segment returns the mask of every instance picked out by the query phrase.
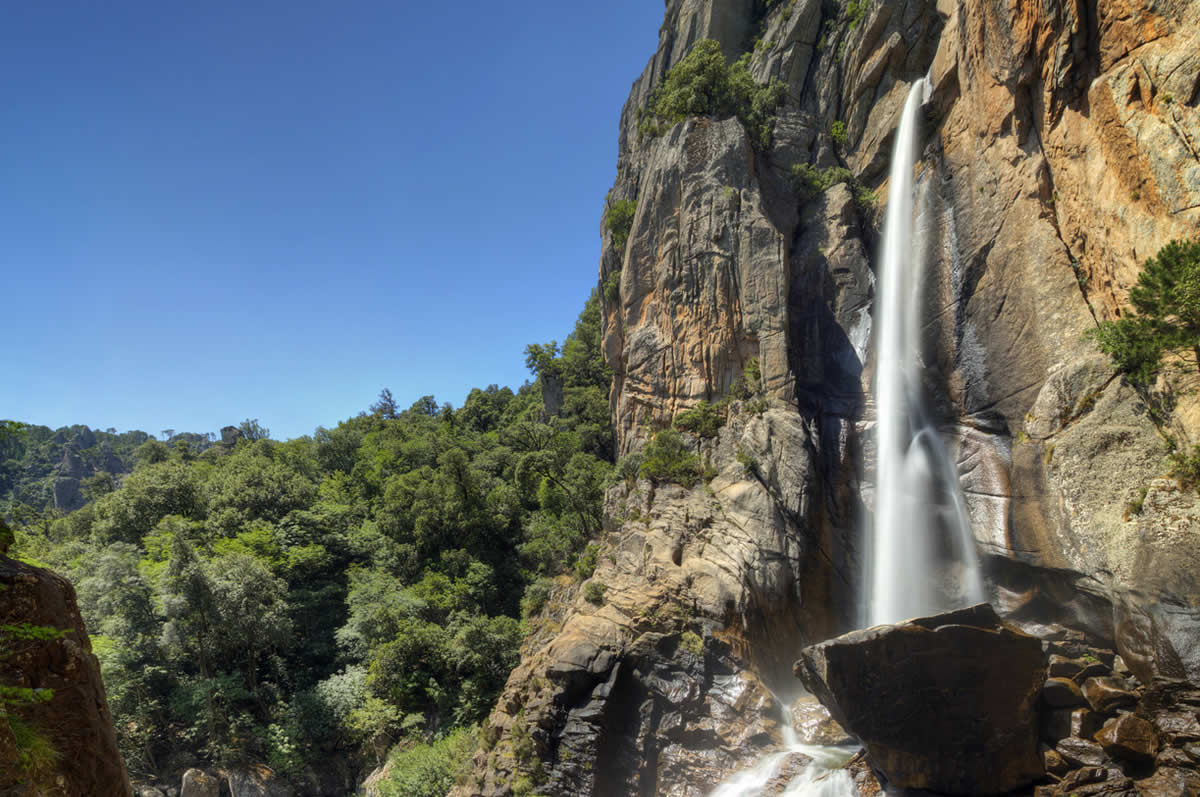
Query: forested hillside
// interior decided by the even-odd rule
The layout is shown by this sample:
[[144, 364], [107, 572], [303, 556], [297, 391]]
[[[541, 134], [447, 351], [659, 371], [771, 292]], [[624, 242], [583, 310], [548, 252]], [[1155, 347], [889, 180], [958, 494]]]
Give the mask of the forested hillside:
[[[139, 440], [135, 468], [118, 486], [63, 517], [37, 512], [16, 520], [17, 557], [53, 569], [73, 581], [98, 656], [122, 751], [133, 778], [175, 775], [189, 766], [266, 762], [279, 774], [298, 777], [315, 766], [350, 771], [377, 763], [391, 748], [406, 752], [391, 774], [445, 793], [455, 760], [463, 760], [475, 743], [470, 727], [485, 718], [514, 664], [531, 616], [537, 613], [563, 574], [589, 575], [595, 556], [579, 556], [599, 529], [601, 500], [614, 449], [606, 402], [610, 374], [601, 357], [598, 297], [592, 296], [565, 344], [530, 345], [526, 362], [538, 379], [514, 391], [493, 385], [472, 391], [459, 409], [426, 396], [403, 410], [386, 390], [368, 412], [287, 443], [250, 435], [197, 453], [194, 447]], [[31, 429], [12, 447], [47, 451], [41, 430]]]
[[21, 434], [0, 436], [0, 512], [28, 523], [48, 511], [71, 511], [115, 488], [121, 476], [131, 471], [138, 461], [156, 456], [158, 451], [186, 447], [193, 453], [202, 453], [214, 443], [215, 435], [162, 430], [164, 439], [161, 443], [144, 431], [91, 430], [87, 425], [73, 425], [55, 430], [41, 425], [24, 425], [8, 422], [14, 431], [20, 430]]

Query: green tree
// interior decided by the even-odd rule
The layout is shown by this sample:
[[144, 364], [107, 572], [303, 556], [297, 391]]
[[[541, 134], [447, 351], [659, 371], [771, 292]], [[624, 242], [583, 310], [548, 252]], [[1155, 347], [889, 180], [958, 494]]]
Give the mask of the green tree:
[[558, 359], [559, 346], [556, 340], [546, 344], [530, 344], [525, 347], [525, 363], [527, 368], [536, 376], [546, 375], [557, 376], [561, 375], [561, 364]]
[[692, 116], [710, 115], [720, 117], [737, 116], [754, 144], [764, 148], [770, 143], [772, 122], [775, 113], [786, 97], [786, 85], [775, 79], [764, 85], [757, 84], [749, 72], [749, 52], [731, 66], [727, 64], [718, 42], [708, 39], [698, 42], [686, 56], [669, 71], [661, 85], [653, 92], [646, 107], [640, 114], [639, 131], [642, 136], [656, 136], [672, 125]]
[[395, 419], [398, 415], [398, 408], [390, 389], [384, 387], [379, 394], [378, 401], [370, 406], [371, 413], [381, 418], [388, 419]]
[[148, 439], [134, 450], [133, 455], [134, 459], [138, 466], [151, 465], [164, 462], [169, 458], [170, 452], [165, 443], [152, 439]]
[[223, 664], [235, 666], [242, 674], [247, 689], [252, 693], [257, 690], [263, 660], [269, 655], [282, 650], [289, 643], [292, 627], [288, 612], [285, 583], [273, 575], [259, 558], [245, 554], [235, 553], [212, 559], [205, 563], [208, 592], [216, 618], [216, 625], [211, 629], [213, 639], [212, 648], [217, 651]]
[[118, 540], [135, 543], [150, 532], [161, 519], [169, 515], [190, 517], [202, 514], [202, 498], [195, 474], [191, 467], [179, 461], [165, 461], [141, 466], [125, 479], [121, 489], [103, 496], [94, 505], [93, 533], [100, 539], [106, 541]]
[[238, 425], [238, 429], [242, 432], [244, 439], [252, 442], [263, 439], [269, 439], [270, 435], [270, 430], [259, 423], [258, 419], [251, 419], [247, 418]]
[[210, 477], [205, 487], [209, 515], [208, 524], [211, 530], [232, 537], [254, 520], [277, 521], [293, 510], [307, 507], [315, 497], [316, 487], [309, 480], [276, 457], [278, 445], [269, 441], [261, 441], [249, 446], [242, 445], [222, 463], [222, 467]]
[[1101, 350], [1108, 353], [1134, 385], [1147, 386], [1153, 382], [1162, 368], [1164, 354], [1188, 352], [1200, 369], [1200, 238], [1190, 242], [1171, 241], [1147, 262], [1129, 296], [1135, 313], [1116, 320], [1102, 322], [1091, 334]]
[[678, 431], [674, 429], [665, 429], [658, 432], [644, 448], [640, 474], [644, 478], [657, 482], [674, 482], [689, 488], [695, 484], [701, 473], [700, 461], [696, 455], [690, 451]]
[[606, 211], [604, 221], [605, 225], [612, 235], [613, 246], [619, 254], [624, 252], [632, 226], [637, 207], [637, 201], [632, 199], [622, 199], [611, 202]]

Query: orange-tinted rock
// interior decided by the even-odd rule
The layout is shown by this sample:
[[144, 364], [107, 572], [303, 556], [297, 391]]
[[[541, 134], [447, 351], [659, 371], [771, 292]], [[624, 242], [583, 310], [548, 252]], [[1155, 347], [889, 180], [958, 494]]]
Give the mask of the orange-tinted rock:
[[1096, 740], [1111, 757], [1137, 764], [1146, 764], [1153, 761], [1158, 750], [1158, 739], [1152, 724], [1133, 714], [1124, 714], [1108, 723], [1096, 733]]
[[1109, 714], [1120, 708], [1131, 708], [1137, 704], [1138, 698], [1136, 694], [1129, 690], [1127, 682], [1122, 679], [1111, 677], [1091, 678], [1084, 682], [1082, 689], [1084, 695], [1092, 709], [1102, 714]]

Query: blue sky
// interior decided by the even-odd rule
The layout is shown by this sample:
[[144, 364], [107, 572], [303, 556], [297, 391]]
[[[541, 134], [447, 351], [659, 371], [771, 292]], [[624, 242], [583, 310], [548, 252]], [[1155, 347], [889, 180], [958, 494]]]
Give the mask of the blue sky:
[[618, 117], [631, 84], [653, 52], [664, 7], [658, 0], [613, 0], [603, 3], [500, 2], [420, 3], [367, 0], [212, 0], [202, 3], [61, 1], [10, 4], [0, 31], [0, 93], [6, 106], [0, 136], [0, 276], [3, 286], [0, 416], [32, 423], [207, 432], [251, 416], [285, 439], [333, 424], [366, 408], [386, 386], [404, 406], [426, 393], [459, 406], [471, 387], [522, 383], [524, 344], [565, 337], [596, 279], [603, 198], [615, 175]]

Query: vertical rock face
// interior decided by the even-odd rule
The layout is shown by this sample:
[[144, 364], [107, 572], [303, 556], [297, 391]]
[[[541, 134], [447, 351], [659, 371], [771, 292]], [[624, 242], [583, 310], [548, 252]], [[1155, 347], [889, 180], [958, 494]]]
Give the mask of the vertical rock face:
[[[1184, 444], [1200, 440], [1200, 417], [1184, 395], [1173, 413], [1147, 408], [1082, 334], [1121, 307], [1143, 261], [1168, 241], [1200, 230], [1200, 6], [1186, 0], [1057, 0], [1041, 3], [988, 0], [875, 0], [853, 21], [841, 5], [804, 0], [765, 4], [739, 0], [670, 0], [656, 51], [621, 111], [617, 179], [609, 199], [638, 201], [623, 252], [605, 231], [600, 278], [606, 289], [604, 351], [615, 372], [611, 403], [621, 453], [638, 451], [648, 433], [701, 401], [724, 398], [752, 358], [759, 362], [766, 401], [734, 403], [717, 439], [694, 442], [717, 476], [693, 489], [633, 482], [611, 489], [596, 581], [608, 587], [598, 604], [579, 595], [565, 611], [561, 630], [531, 643], [489, 722], [469, 793], [505, 794], [520, 780], [547, 793], [699, 795], [777, 739], [778, 704], [764, 690], [788, 684], [786, 664], [799, 647], [854, 625], [861, 527], [870, 509], [872, 329], [877, 212], [864, 187], [884, 201], [893, 132], [911, 83], [927, 74], [932, 84], [918, 177], [921, 220], [932, 265], [927, 300], [932, 310], [923, 357], [942, 432], [958, 457], [974, 531], [991, 571], [996, 606], [1020, 621], [1064, 621], [1115, 643], [1139, 677], [1200, 675], [1200, 570], [1196, 497], [1168, 481], [1160, 427]], [[735, 118], [691, 117], [654, 138], [639, 138], [637, 116], [670, 68], [704, 37], [716, 39], [729, 60], [751, 49], [750, 73], [788, 85], [769, 148], [756, 147]], [[850, 169], [860, 190], [842, 183], [814, 196], [797, 191], [788, 176], [796, 164]], [[1146, 487], [1140, 515], [1126, 513]]]
[[[34, 793], [54, 797], [88, 795], [123, 797], [132, 793], [118, 749], [99, 671], [69, 582], [53, 573], [0, 556], [0, 681], [12, 696], [4, 702], [11, 719], [0, 726], [0, 792], [7, 794], [14, 788], [32, 786]], [[21, 726], [20, 740], [8, 732], [13, 721]]]

